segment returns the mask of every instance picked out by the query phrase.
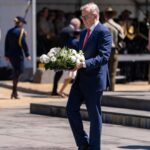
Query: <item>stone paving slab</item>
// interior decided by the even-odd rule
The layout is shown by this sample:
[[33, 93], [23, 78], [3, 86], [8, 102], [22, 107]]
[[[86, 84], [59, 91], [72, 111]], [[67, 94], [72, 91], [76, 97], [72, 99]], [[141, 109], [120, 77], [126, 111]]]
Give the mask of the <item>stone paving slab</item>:
[[[20, 100], [10, 100], [11, 86], [11, 81], [0, 81], [0, 134], [0, 150], [77, 150], [72, 135], [67, 119], [50, 117], [46, 116], [34, 115], [29, 113], [29, 107], [30, 103], [37, 102], [44, 102], [55, 103], [56, 101], [60, 103], [66, 102], [66, 99], [59, 98], [55, 98], [50, 96], [50, 92], [52, 88], [52, 84], [38, 84], [26, 82], [19, 82], [19, 94], [21, 98]], [[120, 126], [113, 125], [109, 124], [103, 124], [102, 145], [102, 150], [150, 150], [150, 130]], [[116, 84], [116, 91], [150, 91], [150, 86], [145, 82], [134, 82], [136, 83], [120, 84]], [[85, 127], [87, 131], [89, 127], [89, 122], [85, 122]], [[70, 88], [70, 84], [65, 91], [67, 94]], [[8, 86], [1, 86], [1, 83]]]
[[[51, 117], [37, 115], [29, 114], [29, 109], [25, 108], [17, 108], [12, 109], [0, 109], [0, 121], [1, 119], [0, 128], [0, 150], [56, 150], [77, 150], [67, 119]], [[145, 129], [132, 128], [107, 124], [103, 124], [102, 141], [102, 150], [128, 150], [132, 149], [141, 150], [150, 150], [150, 131]], [[89, 122], [84, 121], [85, 130], [89, 130]]]

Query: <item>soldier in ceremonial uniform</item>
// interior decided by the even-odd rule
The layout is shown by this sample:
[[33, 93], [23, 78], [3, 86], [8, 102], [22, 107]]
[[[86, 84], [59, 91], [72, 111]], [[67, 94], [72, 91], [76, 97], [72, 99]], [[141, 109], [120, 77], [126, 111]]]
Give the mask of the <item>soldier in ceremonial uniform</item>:
[[5, 41], [5, 54], [6, 60], [10, 62], [13, 68], [14, 73], [13, 76], [13, 86], [12, 90], [11, 99], [19, 99], [17, 92], [17, 86], [20, 74], [23, 73], [24, 69], [24, 55], [29, 60], [31, 60], [31, 57], [29, 53], [28, 47], [26, 41], [26, 33], [23, 27], [26, 22], [24, 18], [19, 16], [17, 16], [14, 20], [15, 24], [16, 25], [12, 28], [8, 30]]
[[105, 26], [110, 30], [112, 37], [112, 49], [109, 62], [108, 64], [109, 66], [110, 82], [110, 90], [113, 91], [115, 90], [115, 85], [116, 81], [115, 76], [116, 78], [116, 72], [118, 64], [118, 59], [119, 43], [119, 37], [118, 39], [119, 35], [121, 39], [124, 39], [125, 35], [124, 34], [123, 29], [119, 24], [114, 21], [114, 18], [117, 12], [110, 7], [108, 7], [107, 9], [106, 7], [105, 14], [105, 21], [106, 19]]

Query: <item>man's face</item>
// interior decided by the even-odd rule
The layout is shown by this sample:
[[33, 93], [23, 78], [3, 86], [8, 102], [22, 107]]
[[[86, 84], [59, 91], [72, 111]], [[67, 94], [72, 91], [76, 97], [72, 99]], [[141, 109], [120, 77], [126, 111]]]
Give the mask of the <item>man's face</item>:
[[24, 23], [23, 22], [19, 22], [19, 27], [23, 27], [24, 25]]
[[82, 15], [82, 19], [84, 24], [86, 28], [89, 28], [94, 24], [96, 16], [95, 17], [95, 13], [94, 15], [90, 10], [91, 9], [85, 8], [87, 9], [83, 9], [81, 13]]

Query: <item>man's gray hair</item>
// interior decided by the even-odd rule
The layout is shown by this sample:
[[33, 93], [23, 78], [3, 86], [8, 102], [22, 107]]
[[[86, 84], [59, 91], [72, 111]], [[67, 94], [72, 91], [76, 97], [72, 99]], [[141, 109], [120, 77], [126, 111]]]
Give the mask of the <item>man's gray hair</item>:
[[94, 11], [95, 12], [99, 15], [100, 11], [99, 7], [98, 6], [98, 5], [93, 2], [89, 2], [91, 3], [88, 3], [82, 6], [81, 7], [80, 9], [81, 11], [87, 8], [89, 8], [93, 14]]

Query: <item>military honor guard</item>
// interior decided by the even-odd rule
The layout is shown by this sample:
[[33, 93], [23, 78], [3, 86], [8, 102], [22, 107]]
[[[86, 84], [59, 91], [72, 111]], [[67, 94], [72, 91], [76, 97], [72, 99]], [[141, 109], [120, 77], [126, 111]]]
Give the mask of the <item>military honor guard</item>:
[[18, 16], [14, 19], [15, 25], [13, 28], [9, 29], [6, 35], [5, 42], [5, 54], [6, 60], [10, 62], [13, 68], [13, 86], [12, 90], [11, 99], [19, 99], [19, 97], [17, 93], [17, 88], [19, 77], [24, 70], [24, 55], [29, 60], [31, 60], [31, 57], [29, 53], [28, 47], [26, 41], [26, 33], [23, 27], [25, 23], [26, 24], [27, 23], [23, 17], [19, 16]]

